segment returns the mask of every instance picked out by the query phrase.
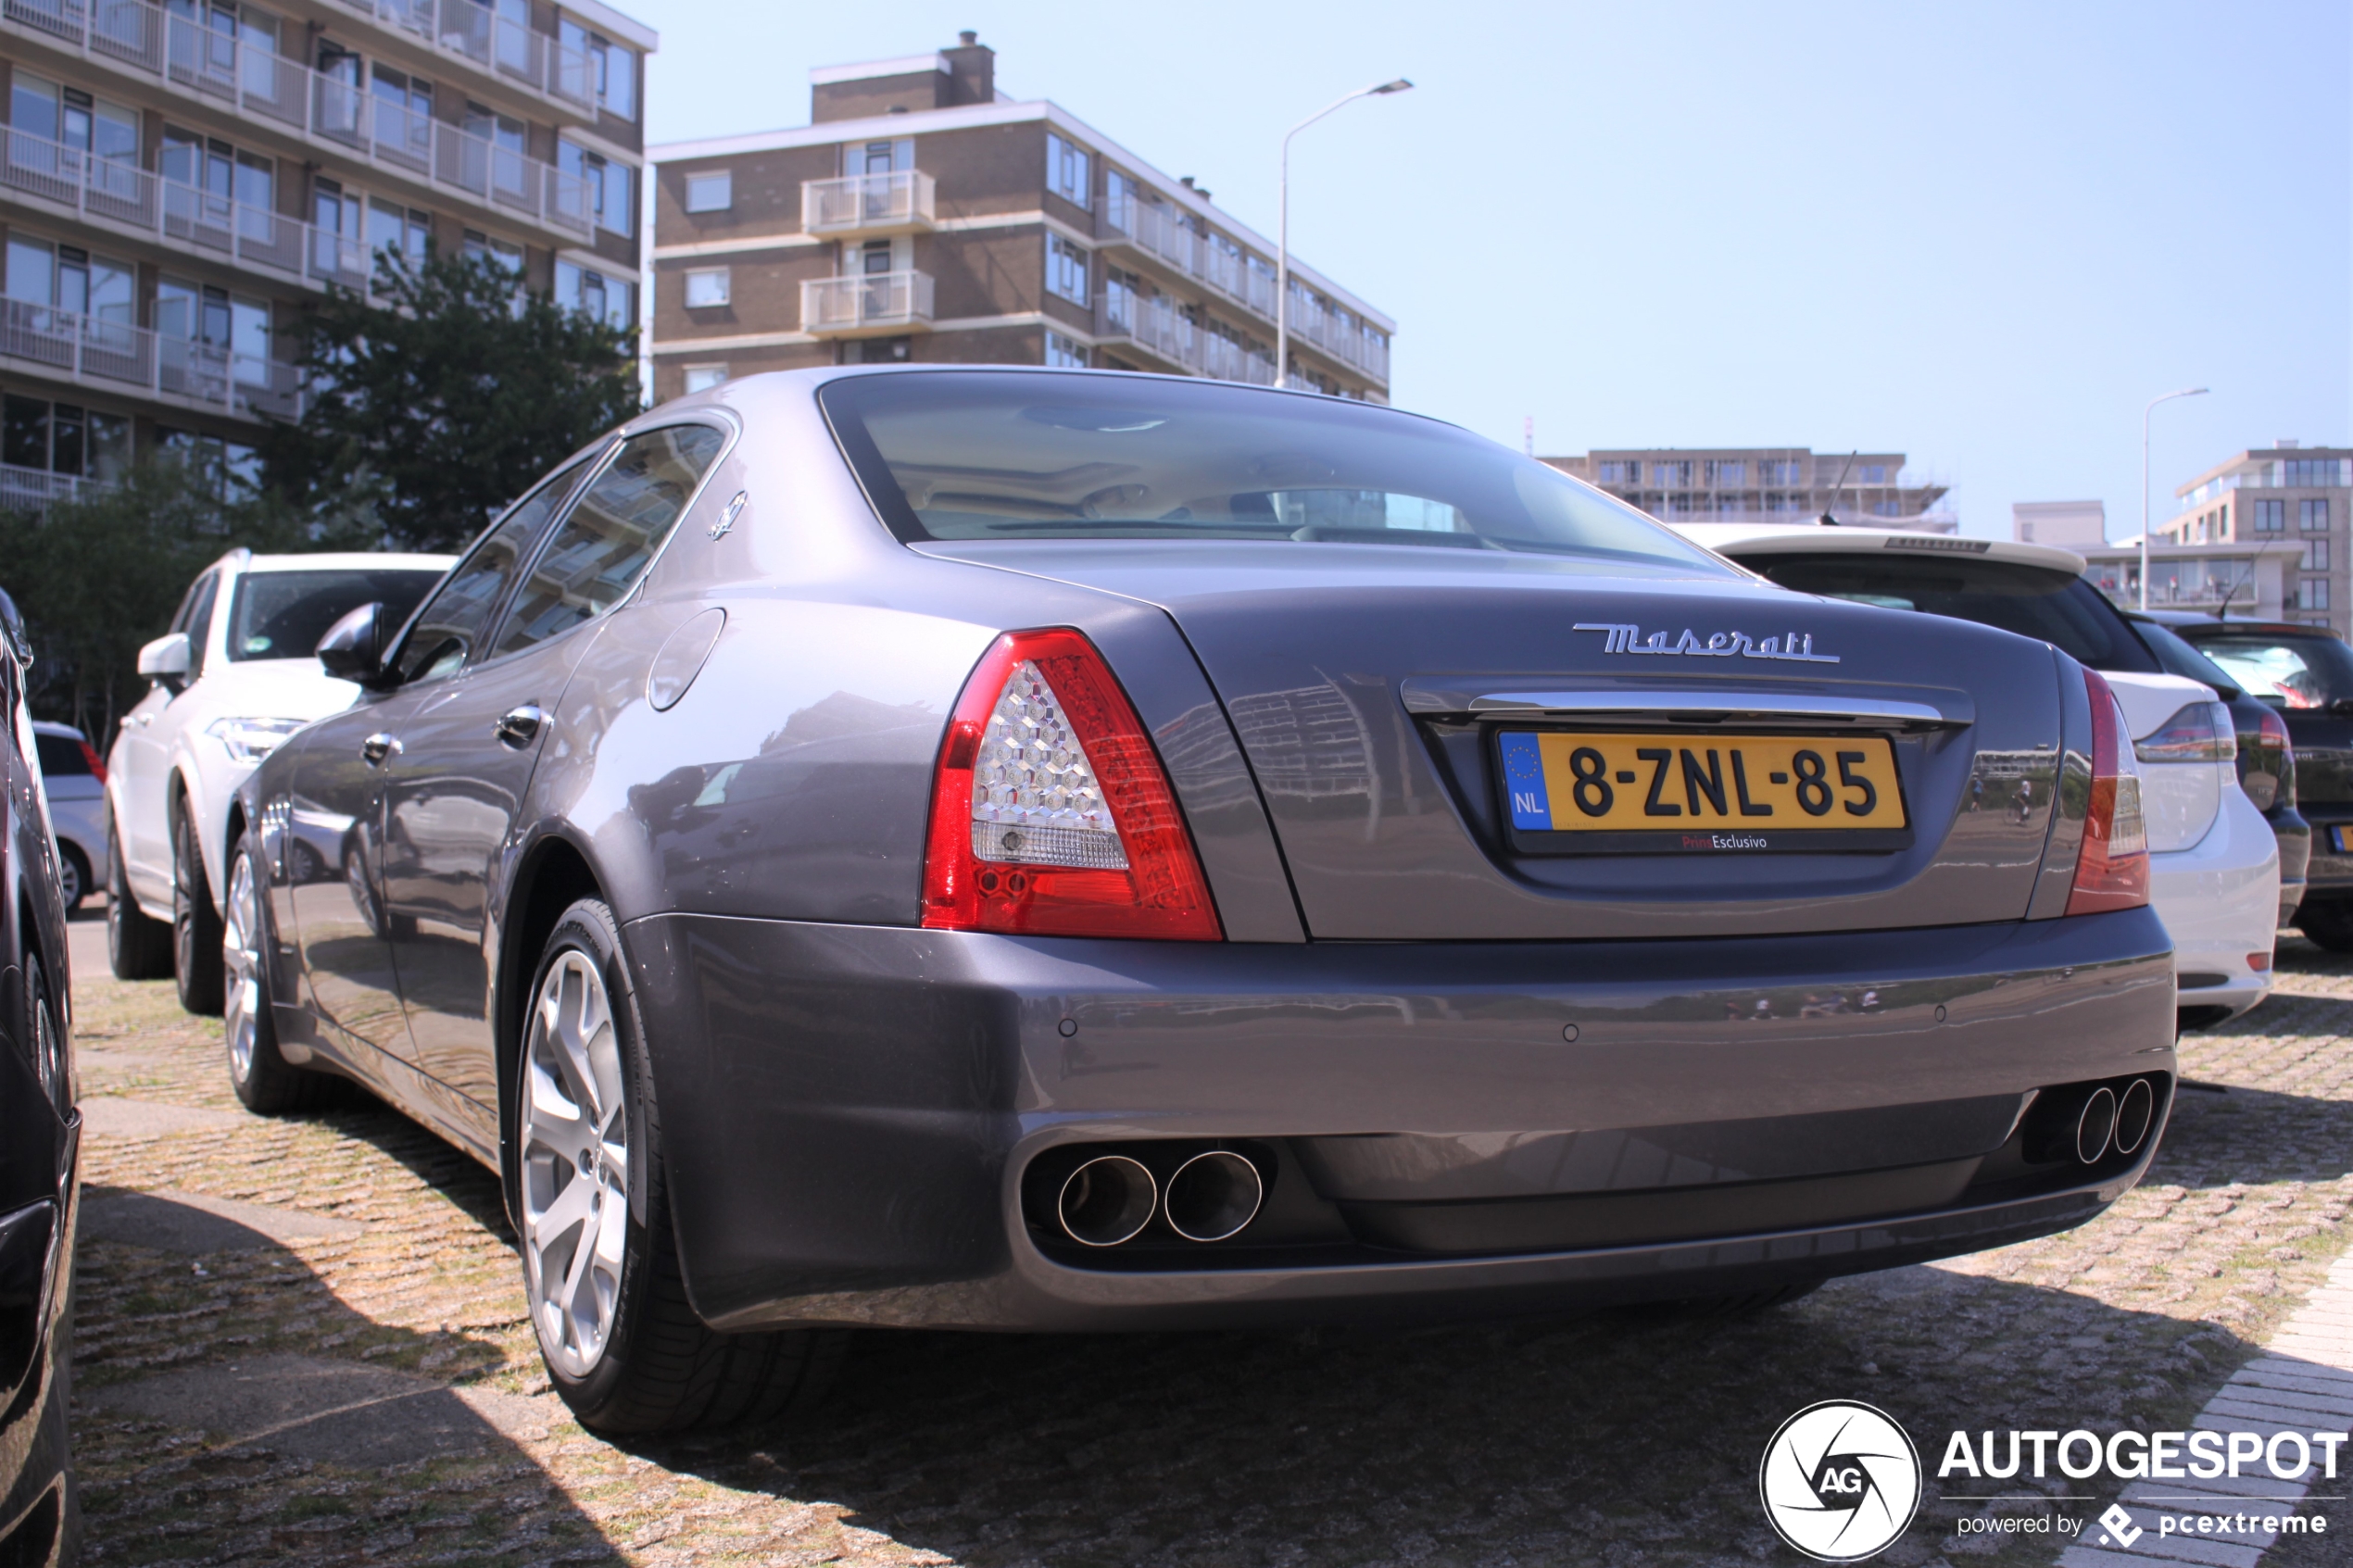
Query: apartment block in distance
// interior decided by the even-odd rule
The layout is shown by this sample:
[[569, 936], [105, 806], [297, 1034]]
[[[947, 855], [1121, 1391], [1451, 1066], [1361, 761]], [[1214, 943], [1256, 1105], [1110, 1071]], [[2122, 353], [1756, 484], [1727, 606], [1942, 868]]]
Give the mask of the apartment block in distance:
[[1932, 483], [1902, 483], [1906, 457], [1900, 453], [1818, 454], [1805, 448], [1596, 449], [1583, 456], [1541, 458], [1549, 465], [1597, 485], [1665, 521], [1811, 521], [1827, 512], [1842, 522], [1949, 534], [1958, 532], [1957, 516], [1935, 508], [1950, 487]]
[[[2149, 601], [2151, 608], [2191, 608], [2264, 618], [2283, 617], [2347, 633], [2353, 619], [2348, 613], [2348, 508], [2353, 506], [2353, 447], [2307, 448], [2284, 439], [2271, 448], [2244, 450], [2176, 487], [2177, 514], [2150, 532]], [[2141, 588], [2138, 537], [2086, 552], [2092, 581], [2121, 604], [2137, 604]]]
[[[1190, 178], [1171, 178], [1050, 102], [1012, 102], [994, 87], [994, 52], [966, 32], [960, 45], [921, 56], [812, 71], [812, 123], [804, 128], [656, 147], [654, 393], [664, 399], [761, 370], [866, 362], [1001, 363], [1131, 369], [1269, 384], [1275, 380], [1276, 247], [1218, 208]], [[1343, 396], [1387, 401], [1390, 320], [1293, 259], [1290, 312], [1291, 384]]]
[[644, 57], [658, 43], [653, 31], [593, 0], [274, 0], [267, 6], [223, 0], [7, 0], [0, 9], [0, 87], [8, 111], [0, 151], [0, 501], [27, 506], [109, 478], [153, 446], [186, 446], [222, 458], [231, 476], [247, 474], [259, 421], [299, 414], [290, 328], [330, 284], [371, 289], [378, 252], [467, 251], [497, 258], [528, 285], [627, 327], [635, 325], [644, 240], [639, 231]]

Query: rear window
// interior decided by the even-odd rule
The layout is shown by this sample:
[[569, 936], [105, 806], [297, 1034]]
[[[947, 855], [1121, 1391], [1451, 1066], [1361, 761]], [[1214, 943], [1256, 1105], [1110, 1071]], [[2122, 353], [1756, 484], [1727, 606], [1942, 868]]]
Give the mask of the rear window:
[[36, 732], [35, 738], [38, 765], [44, 779], [91, 774], [93, 771], [82, 744], [73, 737]]
[[2048, 642], [2093, 669], [2134, 673], [2164, 673], [2158, 660], [2115, 608], [2091, 584], [2066, 571], [1999, 560], [1923, 557], [1892, 551], [1760, 556], [1744, 563], [1779, 584], [1797, 591], [1965, 620]]
[[325, 633], [348, 611], [371, 602], [382, 603], [387, 610], [383, 624], [402, 624], [442, 574], [428, 569], [322, 569], [245, 573], [238, 578], [228, 643], [229, 658], [238, 661], [311, 657]]
[[2252, 695], [2277, 707], [2291, 709], [2322, 709], [2353, 700], [2353, 651], [2334, 636], [2270, 635], [2253, 633], [2198, 637], [2196, 647]]
[[2166, 671], [2213, 685], [2225, 694], [2241, 684], [2213, 661], [2162, 623], [2136, 619], [2130, 621], [2134, 632], [2147, 644]]
[[1684, 575], [1730, 576], [1721, 563], [1635, 510], [1540, 463], [1448, 425], [1357, 403], [1217, 383], [1013, 371], [895, 374], [838, 379], [823, 388], [821, 402], [879, 513], [901, 540], [1206, 539], [1377, 544], [1585, 557]]

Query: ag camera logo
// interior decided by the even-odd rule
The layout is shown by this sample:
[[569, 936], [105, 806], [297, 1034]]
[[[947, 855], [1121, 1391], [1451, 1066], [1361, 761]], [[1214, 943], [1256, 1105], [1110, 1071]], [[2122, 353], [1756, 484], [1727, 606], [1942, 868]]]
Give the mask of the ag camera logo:
[[1788, 1545], [1815, 1561], [1839, 1563], [1859, 1562], [1878, 1554], [1902, 1536], [1915, 1517], [1922, 1491], [1922, 1467], [1916, 1447], [1899, 1424], [1878, 1408], [1851, 1400], [1828, 1400], [1806, 1408], [1785, 1421], [1768, 1443], [1759, 1471], [1760, 1496], [1768, 1523]]

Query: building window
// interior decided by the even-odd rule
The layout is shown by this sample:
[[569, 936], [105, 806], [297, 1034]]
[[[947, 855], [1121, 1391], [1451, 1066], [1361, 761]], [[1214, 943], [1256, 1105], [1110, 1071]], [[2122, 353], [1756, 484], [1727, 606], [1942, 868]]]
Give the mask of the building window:
[[1712, 487], [1736, 487], [1745, 484], [1746, 463], [1740, 461], [1727, 461], [1708, 460], [1705, 465], [1706, 483]]
[[1046, 332], [1044, 361], [1047, 366], [1060, 368], [1087, 368], [1088, 362], [1086, 348], [1076, 341], [1051, 330]]
[[467, 257], [491, 259], [520, 279], [524, 268], [524, 250], [521, 245], [489, 237], [478, 231], [465, 230], [462, 236], [462, 251]]
[[2303, 547], [2302, 569], [2308, 571], [2326, 571], [2330, 570], [2330, 543], [2326, 536], [2307, 541]]
[[1139, 293], [1138, 280], [1132, 275], [1110, 270], [1107, 273], [1103, 305], [1103, 321], [1106, 329], [1122, 332], [1132, 331], [1139, 317]]
[[630, 169], [565, 140], [559, 140], [557, 164], [559, 173], [578, 181], [586, 216], [598, 227], [627, 236], [635, 231]]
[[1894, 499], [1882, 499], [1873, 503], [1872, 511], [1874, 515], [1891, 518], [1900, 516], [1900, 502]]
[[2254, 510], [2252, 521], [2253, 531], [2258, 533], [2278, 533], [2284, 532], [2284, 502], [2278, 499], [2258, 499], [2253, 503]]
[[1887, 470], [1885, 465], [1868, 464], [1859, 466], [1856, 471], [1856, 483], [1869, 485], [1884, 484], [1887, 481]]
[[10, 129], [18, 134], [51, 142], [108, 160], [136, 165], [140, 160], [139, 121], [136, 113], [19, 69], [12, 76]]
[[688, 174], [685, 182], [685, 211], [695, 213], [728, 210], [732, 205], [732, 170], [723, 170]]
[[75, 246], [57, 245], [19, 230], [10, 232], [6, 249], [5, 292], [9, 299], [79, 315], [125, 332], [135, 324], [135, 273], [131, 264], [94, 256]]
[[0, 401], [0, 463], [15, 468], [113, 483], [120, 478], [131, 464], [131, 421], [125, 417], [89, 410], [78, 406], [10, 395]]
[[232, 496], [257, 495], [260, 486], [260, 466], [258, 450], [247, 445], [169, 428], [157, 431], [158, 449], [181, 458], [200, 479], [209, 483], [218, 493]]
[[1794, 485], [1801, 483], [1799, 470], [1801, 465], [1796, 461], [1766, 460], [1758, 464], [1760, 483], [1771, 485]]
[[728, 368], [724, 364], [686, 366], [684, 370], [684, 393], [692, 395], [711, 390], [725, 383], [728, 378]]
[[1665, 486], [1687, 486], [1691, 483], [1693, 464], [1687, 460], [1653, 464], [1653, 483]]
[[1048, 191], [1082, 208], [1089, 208], [1091, 189], [1089, 155], [1059, 135], [1050, 132], [1048, 138], [1048, 156], [1046, 183]]
[[2308, 533], [2326, 532], [2330, 522], [2328, 499], [2323, 498], [2303, 500], [2299, 502], [2299, 530]]
[[1084, 306], [1089, 298], [1087, 253], [1079, 246], [1057, 234], [1049, 234], [1047, 244], [1047, 292]]
[[635, 325], [635, 285], [624, 280], [610, 277], [560, 257], [555, 266], [555, 300], [560, 306], [581, 311], [625, 332]]
[[413, 269], [425, 261], [431, 235], [430, 214], [377, 199], [368, 205], [368, 242], [370, 253], [381, 268], [386, 252], [407, 262]]
[[[560, 46], [566, 54], [559, 68], [566, 73], [566, 86], [578, 96], [591, 98], [604, 111], [631, 121], [635, 119], [635, 98], [636, 55], [626, 45], [615, 44], [568, 18], [560, 18], [558, 31]], [[573, 77], [573, 72], [581, 73], [585, 80]]]
[[2347, 478], [2347, 468], [2353, 466], [2344, 459], [2290, 459], [2279, 465], [2284, 470], [2283, 485], [2289, 487], [2336, 487], [2353, 482]]
[[688, 309], [728, 306], [731, 298], [731, 277], [729, 268], [689, 270], [684, 274], [684, 302]]
[[852, 339], [842, 345], [842, 364], [886, 364], [909, 362], [912, 358], [912, 343], [910, 337], [901, 336], [887, 338]]
[[2325, 610], [2329, 608], [2329, 580], [2324, 577], [2311, 577], [2301, 580], [2298, 599], [2298, 608], [2308, 610]]
[[1601, 483], [1635, 485], [1640, 484], [1642, 465], [1639, 461], [1605, 461], [1601, 464]]
[[1133, 233], [1135, 225], [1135, 209], [1140, 198], [1140, 188], [1136, 181], [1116, 169], [1107, 169], [1105, 219], [1112, 227], [1125, 233]]

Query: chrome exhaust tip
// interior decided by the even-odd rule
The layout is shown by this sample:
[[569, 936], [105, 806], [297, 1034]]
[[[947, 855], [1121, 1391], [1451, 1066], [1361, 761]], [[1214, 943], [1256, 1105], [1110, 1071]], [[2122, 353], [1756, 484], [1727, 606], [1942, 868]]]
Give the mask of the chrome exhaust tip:
[[2075, 1151], [2080, 1161], [2087, 1165], [2095, 1163], [2107, 1150], [2118, 1122], [2118, 1100], [2112, 1090], [2104, 1085], [2095, 1090], [2085, 1102], [2076, 1123]]
[[1169, 1179], [1164, 1210], [1171, 1229], [1187, 1239], [1204, 1243], [1225, 1240], [1242, 1231], [1256, 1216], [1264, 1200], [1264, 1184], [1253, 1162], [1228, 1150], [1211, 1150], [1188, 1159]]
[[2132, 1155], [2143, 1143], [2152, 1126], [2154, 1111], [2154, 1090], [2145, 1078], [2133, 1080], [2120, 1098], [2112, 1137], [2113, 1148], [2120, 1154]]
[[1085, 1160], [1065, 1178], [1057, 1198], [1056, 1213], [1063, 1231], [1073, 1240], [1088, 1247], [1114, 1247], [1132, 1239], [1148, 1226], [1157, 1205], [1158, 1190], [1150, 1171], [1138, 1160], [1110, 1154]]

